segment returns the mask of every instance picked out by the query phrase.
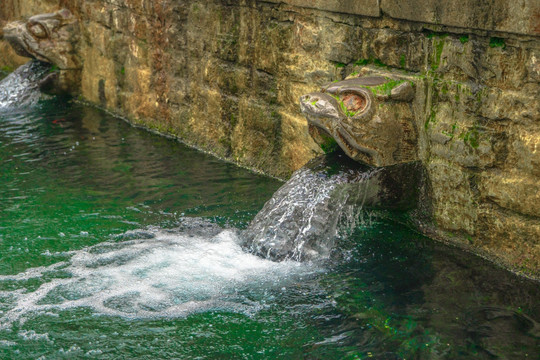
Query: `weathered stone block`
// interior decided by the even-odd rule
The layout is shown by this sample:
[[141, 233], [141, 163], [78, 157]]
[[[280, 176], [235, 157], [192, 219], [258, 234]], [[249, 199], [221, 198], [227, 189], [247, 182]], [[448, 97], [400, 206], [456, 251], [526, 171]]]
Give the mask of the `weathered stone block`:
[[488, 198], [504, 208], [510, 209], [519, 213], [534, 216], [540, 215], [540, 183], [536, 177], [515, 171], [509, 173], [497, 171], [484, 171], [481, 176], [481, 180], [479, 186], [482, 197]]
[[497, 159], [498, 147], [498, 137], [490, 130], [476, 126], [477, 119], [456, 109], [455, 105], [449, 102], [442, 102], [433, 108], [433, 116], [427, 124], [427, 132], [431, 141], [431, 150], [433, 154], [464, 167], [473, 168], [485, 168], [493, 165]]
[[2, 54], [0, 57], [0, 68], [5, 67], [14, 69], [19, 66], [29, 61], [29, 58], [18, 56], [13, 50], [10, 45], [5, 42], [0, 42], [0, 54]]
[[471, 188], [470, 183], [471, 173], [461, 168], [455, 164], [439, 159], [435, 158], [426, 165], [426, 169], [429, 173], [434, 204], [435, 219], [438, 225], [446, 229], [453, 230], [464, 230], [470, 234], [474, 234], [477, 221], [477, 203]]
[[528, 58], [526, 62], [526, 65], [528, 73], [528, 79], [531, 83], [532, 82], [540, 83], [540, 49], [533, 49], [530, 53]]
[[381, 11], [394, 18], [443, 25], [475, 29], [489, 30], [538, 36], [540, 35], [540, 3], [536, 0], [525, 0], [515, 1], [497, 0], [493, 1], [461, 0], [413, 0], [407, 1], [381, 0]]
[[495, 205], [489, 204], [483, 204], [478, 210], [479, 225], [477, 230], [478, 242], [479, 247], [506, 265], [510, 265], [514, 269], [525, 272], [526, 274], [538, 277], [540, 273], [540, 223], [537, 218], [529, 218], [499, 208]]
[[231, 136], [231, 140], [232, 156], [238, 161], [249, 166], [260, 168], [272, 168], [276, 171], [283, 171], [283, 169], [277, 169], [273, 152], [277, 150], [280, 144], [274, 141], [272, 141], [280, 131], [277, 113], [272, 114], [267, 107], [252, 101], [246, 96], [240, 99], [238, 106], [238, 117], [235, 121]]
[[[531, 175], [536, 178], [536, 182], [540, 182], [540, 125], [525, 127], [514, 124], [509, 130], [508, 128], [509, 137], [508, 156], [506, 166], [507, 169], [515, 169], [521, 171], [524, 176]], [[540, 211], [536, 214], [540, 216]]]
[[281, 120], [281, 131], [282, 139], [281, 158], [283, 158], [288, 168], [298, 168], [304, 165], [305, 158], [312, 157], [323, 153], [319, 146], [318, 147], [309, 135], [307, 122], [305, 120], [304, 116], [300, 115], [295, 116], [291, 115], [287, 112], [284, 111], [279, 113]]
[[295, 6], [330, 11], [330, 12], [343, 13], [376, 17], [380, 16], [379, 0], [264, 0], [265, 2], [280, 3], [286, 3]]

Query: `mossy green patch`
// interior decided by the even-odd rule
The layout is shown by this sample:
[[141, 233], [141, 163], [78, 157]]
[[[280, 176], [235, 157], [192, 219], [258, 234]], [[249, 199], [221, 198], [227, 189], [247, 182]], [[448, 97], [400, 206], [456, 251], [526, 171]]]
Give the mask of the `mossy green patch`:
[[424, 125], [425, 129], [426, 130], [430, 129], [429, 128], [430, 123], [436, 123], [436, 114], [435, 107], [432, 107], [430, 111], [430, 114], [426, 121]]
[[479, 141], [480, 135], [477, 129], [475, 128], [474, 128], [466, 133], [465, 133], [463, 141], [470, 146], [475, 149], [479, 147]]
[[230, 115], [230, 121], [231, 127], [233, 127], [237, 124], [237, 120], [234, 114], [232, 112]]
[[436, 118], [437, 110], [437, 105], [439, 98], [439, 94], [437, 90], [438, 79], [434, 78], [436, 79], [433, 79], [433, 84], [431, 85], [433, 90], [432, 96], [430, 104], [430, 113], [426, 120], [425, 125], [424, 123], [425, 129], [426, 130], [428, 130], [431, 123], [435, 124], [437, 121], [437, 116]]
[[441, 93], [443, 94], [447, 94], [448, 92], [448, 85], [447, 83], [443, 83], [442, 87], [441, 88]]
[[371, 58], [367, 59], [360, 59], [355, 62], [354, 65], [361, 66], [372, 64], [379, 67], [383, 67], [385, 68], [389, 67], [387, 64], [383, 63], [380, 59], [374, 58]]
[[434, 50], [433, 57], [431, 65], [431, 68], [433, 71], [437, 70], [440, 65], [441, 61], [441, 57], [444, 46], [444, 40], [440, 39], [436, 39], [438, 40], [434, 40]]
[[353, 112], [349, 111], [343, 102], [339, 97], [340, 96], [332, 95], [337, 101], [342, 111], [347, 117], [351, 117], [355, 115], [356, 115], [357, 112]]
[[8, 74], [14, 71], [14, 68], [12, 66], [6, 65], [1, 67], [0, 68], [0, 72], [2, 72]]
[[370, 61], [369, 59], [360, 59], [358, 60], [354, 63], [354, 64], [358, 66], [362, 66], [367, 65], [371, 62]]
[[400, 67], [403, 68], [405, 67], [406, 63], [406, 58], [404, 54], [403, 53], [400, 57]]
[[4, 67], [0, 67], [0, 80], [1, 80], [15, 70], [10, 66], [2, 66]]
[[449, 33], [443, 32], [439, 32], [433, 31], [426, 29], [424, 29], [423, 32], [428, 39], [432, 39], [436, 37], [443, 38], [445, 38], [449, 36]]
[[496, 37], [492, 37], [491, 36], [489, 45], [491, 48], [495, 48], [498, 47], [504, 49], [506, 48], [505, 40], [502, 38]]
[[369, 87], [369, 88], [372, 92], [375, 95], [390, 95], [393, 88], [405, 82], [405, 80], [399, 80], [389, 79], [388, 77], [387, 81], [383, 84], [377, 86]]
[[455, 133], [457, 129], [458, 128], [457, 123], [454, 123], [450, 131], [442, 131], [443, 134], [451, 138], [449, 139], [452, 140], [454, 138], [455, 134]]
[[323, 141], [320, 145], [320, 146], [324, 153], [330, 153], [336, 151], [339, 147], [335, 139], [321, 132], [320, 133], [320, 137]]
[[463, 35], [462, 37], [461, 35], [459, 39], [462, 44], [464, 44], [468, 42], [469, 40], [469, 35]]

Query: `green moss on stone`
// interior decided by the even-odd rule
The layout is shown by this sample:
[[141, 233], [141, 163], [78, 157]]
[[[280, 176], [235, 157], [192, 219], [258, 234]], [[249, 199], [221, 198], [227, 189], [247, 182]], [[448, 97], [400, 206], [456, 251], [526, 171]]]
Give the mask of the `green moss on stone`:
[[437, 70], [440, 65], [441, 61], [441, 57], [444, 46], [444, 40], [439, 39], [435, 41], [434, 48], [434, 56], [432, 62], [431, 67], [433, 71]]
[[459, 39], [462, 44], [464, 44], [468, 42], [469, 40], [469, 35], [463, 35], [462, 37], [461, 35]]
[[230, 121], [231, 127], [234, 127], [236, 125], [237, 121], [234, 114], [232, 112], [230, 115]]
[[334, 97], [338, 103], [341, 109], [346, 116], [351, 117], [357, 114], [354, 112], [349, 111], [341, 99], [336, 95], [332, 95], [332, 97]]
[[443, 94], [447, 94], [448, 92], [448, 84], [446, 83], [444, 83], [441, 88], [441, 93]]
[[377, 86], [369, 87], [371, 91], [372, 91], [374, 95], [390, 95], [393, 88], [405, 82], [405, 80], [400, 80], [388, 79], [386, 83]]
[[465, 134], [464, 141], [466, 143], [470, 146], [475, 149], [479, 147], [479, 139], [480, 135], [477, 129], [472, 129]]
[[324, 153], [330, 153], [336, 151], [339, 147], [336, 141], [331, 137], [325, 134], [321, 134], [321, 137], [323, 141], [324, 142], [320, 144], [320, 146]]
[[493, 37], [492, 38], [491, 36], [489, 45], [491, 48], [495, 48], [498, 47], [504, 49], [507, 47], [503, 38]]
[[468, 145], [472, 148], [475, 149], [479, 147], [480, 139], [480, 134], [476, 127], [473, 127], [473, 128], [461, 134], [460, 134], [459, 138], [463, 140], [464, 143]]
[[406, 64], [406, 58], [404, 54], [403, 53], [400, 57], [400, 64], [401, 68], [404, 68]]
[[454, 138], [457, 127], [457, 123], [454, 123], [452, 126], [451, 130], [450, 132], [446, 131], [442, 131], [442, 135], [443, 134], [447, 136], [451, 138], [449, 139], [452, 140]]
[[0, 72], [2, 72], [6, 74], [8, 74], [14, 71], [14, 68], [8, 65], [6, 65], [0, 68]]
[[386, 68], [389, 67], [388, 65], [384, 63], [379, 59], [374, 58], [370, 58], [368, 59], [360, 59], [355, 62], [354, 65], [361, 66], [370, 65], [368, 64], [373, 64], [373, 65]]
[[430, 123], [436, 123], [436, 114], [435, 107], [432, 107], [430, 112], [430, 116], [427, 119], [425, 123], [425, 130], [428, 130], [429, 128]]
[[428, 39], [432, 39], [436, 37], [441, 38], [445, 38], [449, 36], [449, 33], [443, 32], [438, 32], [425, 29], [423, 31], [424, 33]]
[[354, 64], [358, 66], [362, 66], [367, 65], [371, 62], [370, 61], [369, 59], [360, 59], [358, 60], [354, 63]]

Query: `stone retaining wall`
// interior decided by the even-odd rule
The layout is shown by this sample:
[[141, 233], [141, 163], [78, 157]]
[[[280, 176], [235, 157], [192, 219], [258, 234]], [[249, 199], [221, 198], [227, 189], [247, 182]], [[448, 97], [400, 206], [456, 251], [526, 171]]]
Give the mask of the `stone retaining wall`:
[[[424, 214], [434, 222], [425, 226], [424, 230], [489, 257], [514, 269], [538, 277], [540, 272], [540, 4], [537, 0], [502, 1], [413, 0], [407, 1], [375, 0], [271, 0], [261, 1], [193, 0], [177, 1], [123, 0], [62, 1], [54, 0], [4, 0], [0, 5], [0, 22], [67, 6], [80, 18], [82, 32], [81, 53], [84, 60], [81, 96], [130, 118], [133, 122], [171, 134], [220, 157], [284, 178], [321, 151], [310, 138], [298, 105], [300, 95], [313, 91], [323, 84], [376, 67], [406, 72], [416, 78], [416, 124], [420, 139], [419, 155], [425, 165], [429, 180], [431, 213]], [[3, 62], [9, 58], [2, 49]]]

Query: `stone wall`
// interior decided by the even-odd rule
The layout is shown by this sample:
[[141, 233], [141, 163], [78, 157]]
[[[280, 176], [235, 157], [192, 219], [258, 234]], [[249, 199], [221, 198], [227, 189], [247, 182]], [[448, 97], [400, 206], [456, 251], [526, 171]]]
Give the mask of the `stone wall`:
[[535, 0], [504, 1], [410, 0], [265, 0], [187, 0], [181, 1], [117, 0], [4, 0], [0, 5], [0, 22], [66, 6], [80, 18], [82, 34], [81, 51], [84, 62], [81, 97], [129, 117], [135, 123], [177, 136], [186, 142], [226, 159], [284, 178], [321, 151], [308, 136], [307, 125], [299, 110], [298, 98], [324, 84], [376, 67], [406, 72], [416, 78], [416, 124], [420, 138], [419, 155], [426, 168], [429, 181], [432, 224], [423, 223], [425, 231], [475, 251], [519, 271], [538, 277], [540, 272], [540, 3]]

